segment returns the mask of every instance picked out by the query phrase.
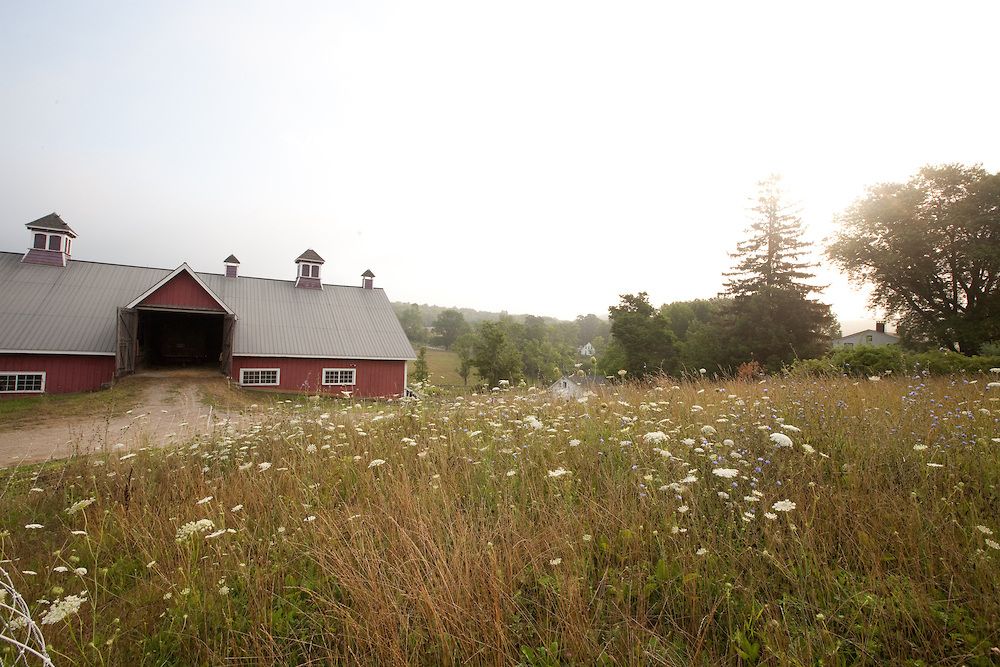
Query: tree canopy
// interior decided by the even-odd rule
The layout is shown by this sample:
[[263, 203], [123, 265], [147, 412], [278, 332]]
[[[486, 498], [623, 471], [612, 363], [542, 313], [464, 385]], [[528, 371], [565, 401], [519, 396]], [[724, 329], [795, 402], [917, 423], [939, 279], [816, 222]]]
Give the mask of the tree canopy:
[[986, 342], [1000, 340], [1000, 174], [991, 174], [979, 166], [951, 165], [925, 167], [907, 182], [876, 185], [839, 217], [840, 231], [828, 248], [828, 256], [857, 282], [872, 284], [871, 306], [883, 308], [890, 317], [898, 317], [897, 327], [906, 342], [925, 341], [975, 355]]
[[466, 321], [462, 313], [456, 309], [448, 309], [441, 312], [435, 320], [433, 326], [437, 341], [445, 348], [449, 349], [460, 336], [470, 330], [470, 326]]
[[610, 307], [611, 333], [619, 347], [614, 353], [621, 354], [624, 360], [624, 370], [636, 378], [658, 373], [675, 373], [678, 369], [679, 356], [675, 338], [668, 321], [663, 313], [653, 308], [646, 293], [642, 292], [637, 295], [628, 294], [620, 296], [620, 304]]

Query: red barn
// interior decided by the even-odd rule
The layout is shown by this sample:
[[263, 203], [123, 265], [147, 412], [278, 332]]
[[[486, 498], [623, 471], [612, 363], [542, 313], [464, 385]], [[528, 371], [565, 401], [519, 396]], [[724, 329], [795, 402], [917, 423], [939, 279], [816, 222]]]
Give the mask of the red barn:
[[71, 249], [76, 233], [54, 213], [28, 224], [32, 245], [26, 253], [0, 252], [0, 396], [96, 390], [139, 368], [185, 365], [212, 365], [243, 386], [297, 392], [345, 394], [361, 397], [393, 397], [406, 392], [406, 362], [416, 357], [383, 290], [374, 287], [374, 274], [365, 270], [360, 287], [324, 284], [320, 275], [325, 260], [310, 248], [295, 260], [295, 280], [277, 280], [239, 276], [237, 257], [224, 259], [225, 273], [200, 273], [183, 264], [173, 270], [72, 260]]

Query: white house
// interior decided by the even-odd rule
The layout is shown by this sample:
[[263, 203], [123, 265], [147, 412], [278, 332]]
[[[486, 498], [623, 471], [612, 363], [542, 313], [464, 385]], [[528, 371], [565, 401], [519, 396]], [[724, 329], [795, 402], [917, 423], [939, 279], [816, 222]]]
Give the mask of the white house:
[[587, 375], [583, 376], [574, 374], [575, 375], [565, 375], [558, 380], [549, 387], [549, 391], [559, 397], [568, 399], [571, 398], [581, 398], [594, 393], [594, 389], [606, 384], [606, 379], [601, 376], [597, 376]]
[[900, 339], [894, 335], [886, 333], [885, 328], [885, 322], [876, 322], [876, 329], [868, 329], [847, 335], [832, 341], [832, 348], [867, 346], [881, 346], [898, 344]]
[[580, 356], [589, 357], [595, 356], [596, 352], [594, 347], [590, 341], [581, 347], [580, 347], [578, 351]]

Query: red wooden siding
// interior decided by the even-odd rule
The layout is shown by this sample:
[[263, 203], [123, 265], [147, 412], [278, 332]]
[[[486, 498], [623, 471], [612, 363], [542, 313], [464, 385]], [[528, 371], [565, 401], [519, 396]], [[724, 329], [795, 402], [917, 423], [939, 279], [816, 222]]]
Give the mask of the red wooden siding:
[[216, 301], [194, 278], [187, 273], [182, 271], [140, 303], [138, 307], [147, 306], [169, 307], [224, 312], [224, 310]]
[[[402, 395], [405, 387], [405, 361], [367, 360], [279, 358], [267, 357], [245, 357], [235, 356], [233, 360], [231, 376], [234, 381], [239, 382], [241, 368], [280, 368], [280, 384], [276, 387], [260, 387], [267, 389], [292, 392], [325, 393], [338, 394], [343, 390], [353, 391], [352, 396], [360, 398], [385, 398]], [[322, 386], [322, 372], [323, 368], [356, 368], [356, 385], [352, 387]]]
[[[0, 371], [29, 371], [46, 373], [45, 393], [63, 393], [98, 390], [104, 385], [112, 382], [115, 369], [115, 358], [111, 356], [23, 354], [2, 354], [0, 358]], [[23, 397], [38, 394], [2, 393], [0, 398]]]

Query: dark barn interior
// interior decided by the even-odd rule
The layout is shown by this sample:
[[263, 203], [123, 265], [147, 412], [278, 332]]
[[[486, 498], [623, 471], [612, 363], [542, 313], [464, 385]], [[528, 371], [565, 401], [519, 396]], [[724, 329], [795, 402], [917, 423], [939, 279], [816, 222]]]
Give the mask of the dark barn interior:
[[223, 346], [223, 324], [224, 318], [223, 314], [169, 312], [152, 310], [140, 310], [138, 321], [138, 346], [139, 352], [138, 365], [148, 368], [156, 367], [218, 365]]

